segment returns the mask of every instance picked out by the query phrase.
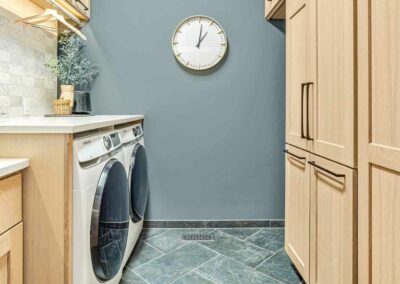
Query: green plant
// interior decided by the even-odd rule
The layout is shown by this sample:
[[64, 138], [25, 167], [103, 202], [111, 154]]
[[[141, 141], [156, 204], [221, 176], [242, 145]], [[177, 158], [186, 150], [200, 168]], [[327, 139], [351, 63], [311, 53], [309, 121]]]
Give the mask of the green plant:
[[98, 66], [92, 63], [86, 56], [83, 51], [85, 45], [80, 37], [69, 32], [62, 33], [58, 42], [59, 53], [57, 58], [53, 59], [45, 65], [56, 75], [62, 85], [73, 85], [76, 87], [80, 87], [85, 86], [95, 80], [99, 72]]

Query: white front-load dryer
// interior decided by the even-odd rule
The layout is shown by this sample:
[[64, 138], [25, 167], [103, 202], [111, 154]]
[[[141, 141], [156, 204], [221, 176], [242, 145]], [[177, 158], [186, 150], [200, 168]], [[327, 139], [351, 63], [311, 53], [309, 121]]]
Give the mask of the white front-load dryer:
[[80, 138], [75, 138], [73, 144], [73, 271], [73, 284], [97, 284], [101, 283], [116, 284], [120, 282], [124, 265], [129, 229], [129, 188], [125, 165], [125, 159], [121, 140], [118, 131], [113, 131]]
[[148, 199], [149, 189], [148, 170], [147, 157], [144, 142], [144, 132], [141, 124], [135, 124], [135, 125], [120, 129], [119, 131], [123, 145], [125, 156], [125, 167], [127, 172], [130, 195], [130, 222], [126, 256], [125, 261], [127, 261], [134, 248], [143, 227], [144, 217]]

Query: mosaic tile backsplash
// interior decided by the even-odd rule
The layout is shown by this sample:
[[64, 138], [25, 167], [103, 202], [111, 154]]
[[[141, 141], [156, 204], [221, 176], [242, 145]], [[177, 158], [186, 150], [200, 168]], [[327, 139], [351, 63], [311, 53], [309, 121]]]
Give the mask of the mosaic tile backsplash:
[[18, 17], [4, 8], [0, 8], [0, 117], [8, 116], [35, 115], [41, 115], [52, 112], [52, 101], [57, 97], [57, 78], [43, 65], [57, 55], [57, 40], [56, 36], [46, 31], [19, 24], [13, 24]]

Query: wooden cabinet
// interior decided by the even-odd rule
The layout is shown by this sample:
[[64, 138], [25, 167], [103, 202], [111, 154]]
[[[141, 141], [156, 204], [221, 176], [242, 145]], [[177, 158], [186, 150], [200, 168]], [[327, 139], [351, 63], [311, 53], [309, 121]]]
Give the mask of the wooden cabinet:
[[355, 43], [356, 39], [355, 32], [355, 0], [320, 1], [310, 0], [312, 9], [316, 13], [311, 13], [313, 46], [311, 50], [315, 53], [311, 56], [313, 74], [309, 90], [310, 101], [308, 103], [312, 104], [310, 111], [314, 119], [311, 128], [312, 152], [327, 158], [351, 167], [356, 167], [355, 154], [355, 116], [356, 112], [355, 95]]
[[265, 16], [268, 20], [277, 19], [285, 19], [285, 0], [265, 0]]
[[20, 223], [8, 231], [0, 235], [0, 283], [3, 284], [23, 284], [23, 227], [22, 223]]
[[22, 213], [22, 185], [21, 174], [17, 174], [12, 176], [0, 179], [0, 284], [23, 284], [23, 236]]
[[351, 167], [356, 167], [355, 152], [355, 77], [355, 53], [354, 0], [345, 0], [331, 1], [301, 0], [289, 0], [287, 4], [287, 92], [286, 139], [288, 143]]
[[286, 170], [285, 185], [286, 189], [285, 196], [285, 249], [299, 272], [307, 283], [309, 283], [309, 259], [310, 237], [309, 233], [310, 227], [310, 167], [308, 163], [310, 157], [309, 153], [298, 148], [287, 145], [286, 149], [285, 166]]
[[399, 80], [400, 74], [400, 4], [398, 0], [358, 0], [358, 32], [359, 36], [358, 51], [359, 56], [358, 63], [359, 76], [358, 80], [359, 98], [358, 109], [359, 139], [359, 272], [364, 271], [359, 276], [359, 284], [393, 284], [400, 283], [400, 245], [399, 241], [400, 233], [400, 88]]
[[310, 62], [308, 58], [310, 58], [311, 41], [310, 34], [310, 11], [309, 0], [301, 0], [296, 7], [298, 9], [291, 8], [288, 12], [286, 23], [287, 36], [286, 37], [286, 78], [287, 91], [286, 100], [286, 143], [309, 150], [311, 146], [310, 141], [306, 136], [307, 119], [306, 115], [307, 109], [305, 104], [307, 100], [306, 94], [311, 74], [310, 69]]
[[356, 234], [356, 208], [355, 204], [356, 200], [356, 178], [355, 171], [351, 169], [311, 154], [310, 171], [311, 206], [310, 209], [311, 214], [310, 223], [310, 283], [329, 284], [346, 284], [357, 283], [356, 266], [357, 260], [355, 252], [356, 250], [356, 244], [355, 240]]

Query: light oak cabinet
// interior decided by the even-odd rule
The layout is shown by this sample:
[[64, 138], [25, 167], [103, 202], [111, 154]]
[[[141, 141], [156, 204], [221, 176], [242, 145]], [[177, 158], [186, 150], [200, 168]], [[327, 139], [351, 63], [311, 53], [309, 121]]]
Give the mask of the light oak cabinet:
[[287, 4], [287, 98], [286, 139], [288, 143], [350, 167], [356, 167], [355, 152], [355, 74], [354, 61], [355, 52], [354, 1], [345, 0], [331, 1], [301, 0], [289, 0]]
[[357, 194], [356, 189], [356, 174], [354, 170], [311, 154], [310, 171], [310, 188], [311, 192], [310, 211], [311, 215], [310, 222], [310, 282], [307, 283], [330, 284], [346, 284], [357, 283], [356, 276], [356, 243], [354, 242], [356, 235], [356, 207], [355, 203]]
[[0, 284], [23, 284], [23, 235], [22, 212], [22, 185], [21, 174], [18, 174], [0, 179]]
[[277, 19], [285, 19], [285, 0], [265, 0], [265, 16], [268, 20]]
[[359, 37], [358, 50], [359, 56], [358, 63], [359, 77], [358, 81], [359, 97], [358, 113], [359, 129], [359, 245], [359, 271], [365, 271], [359, 275], [359, 284], [393, 284], [400, 283], [400, 186], [400, 73], [400, 4], [398, 0], [358, 0], [358, 31]]
[[308, 163], [310, 157], [309, 153], [298, 148], [287, 145], [286, 150], [285, 164], [286, 172], [285, 185], [286, 189], [285, 200], [285, 249], [291, 259], [304, 280], [309, 283], [310, 234], [310, 167]]

